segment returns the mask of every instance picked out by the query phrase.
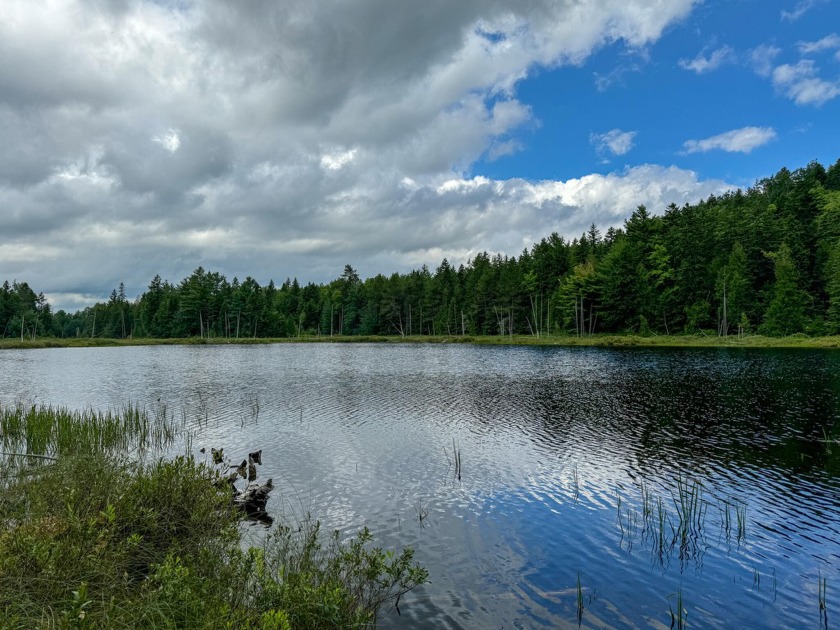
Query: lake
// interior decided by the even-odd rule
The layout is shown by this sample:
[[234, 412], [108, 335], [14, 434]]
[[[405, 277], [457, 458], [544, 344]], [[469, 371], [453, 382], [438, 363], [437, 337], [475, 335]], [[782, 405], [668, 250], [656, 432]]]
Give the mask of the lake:
[[[273, 477], [276, 488], [268, 504], [273, 517], [297, 520], [307, 513], [348, 536], [366, 524], [382, 547], [413, 546], [416, 560], [429, 569], [431, 582], [402, 599], [399, 612], [384, 617], [382, 627], [471, 628], [678, 627], [680, 614], [690, 627], [827, 627], [840, 610], [840, 352], [803, 350], [492, 347], [462, 345], [286, 344], [258, 346], [168, 346], [0, 351], [0, 403], [47, 403], [75, 409], [118, 409], [130, 402], [183, 419], [195, 433], [193, 448], [222, 447], [234, 462], [262, 447], [260, 478]], [[260, 527], [252, 526], [248, 534], [259, 539]]]

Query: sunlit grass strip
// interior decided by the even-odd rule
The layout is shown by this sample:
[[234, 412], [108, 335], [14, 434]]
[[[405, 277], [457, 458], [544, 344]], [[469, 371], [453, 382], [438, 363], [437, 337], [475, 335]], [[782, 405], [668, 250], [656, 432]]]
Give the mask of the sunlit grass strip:
[[161, 339], [149, 338], [120, 339], [88, 338], [41, 338], [34, 340], [0, 339], [0, 349], [28, 349], [168, 345], [245, 345], [285, 343], [462, 343], [478, 345], [624, 347], [722, 347], [745, 348], [840, 348], [840, 336], [811, 337], [801, 334], [784, 337], [770, 337], [758, 335], [721, 337], [714, 335], [689, 334], [683, 335], [594, 334], [583, 337], [561, 334], [535, 336], [524, 335], [502, 336], [468, 335], [425, 335], [403, 336], [374, 335], [344, 336], [307, 336], [283, 338], [201, 338], [197, 337]]
[[162, 449], [173, 444], [177, 437], [183, 433], [184, 426], [161, 412], [152, 417], [142, 408], [129, 403], [118, 412], [102, 412], [93, 410], [72, 411], [65, 408], [40, 405], [30, 405], [0, 406], [0, 433], [2, 437], [2, 449], [6, 458], [31, 455], [56, 457], [75, 454], [144, 452], [148, 450]]

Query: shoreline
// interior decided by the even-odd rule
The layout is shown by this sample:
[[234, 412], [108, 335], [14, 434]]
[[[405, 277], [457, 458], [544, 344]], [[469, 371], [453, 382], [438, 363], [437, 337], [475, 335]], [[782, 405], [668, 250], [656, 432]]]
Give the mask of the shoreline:
[[666, 348], [689, 347], [712, 348], [791, 348], [824, 349], [840, 348], [840, 336], [827, 336], [811, 337], [801, 334], [785, 337], [769, 337], [757, 335], [720, 337], [708, 335], [655, 335], [651, 336], [610, 334], [597, 334], [589, 336], [556, 335], [537, 337], [524, 335], [514, 336], [341, 336], [308, 336], [288, 338], [168, 338], [118, 339], [96, 338], [44, 338], [32, 340], [0, 339], [0, 349], [31, 349], [109, 347], [167, 345], [256, 345], [295, 343], [364, 343], [431, 344], [463, 343], [475, 345], [585, 347], [657, 347]]

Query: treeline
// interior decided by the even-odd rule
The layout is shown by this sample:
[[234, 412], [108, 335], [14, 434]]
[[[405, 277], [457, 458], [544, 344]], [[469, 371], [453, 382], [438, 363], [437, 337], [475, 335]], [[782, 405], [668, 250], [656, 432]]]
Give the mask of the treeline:
[[296, 278], [263, 286], [251, 277], [241, 281], [199, 268], [176, 285], [156, 276], [141, 297], [129, 302], [122, 285], [112, 292], [109, 300], [73, 314], [52, 311], [41, 293], [37, 295], [24, 283], [5, 283], [0, 291], [0, 323], [4, 336], [125, 337], [287, 337], [321, 335], [529, 335], [625, 332], [668, 334], [703, 332], [715, 334], [758, 333], [772, 335], [840, 333], [840, 160], [828, 169], [815, 162], [793, 172], [784, 169], [745, 191], [740, 190], [682, 207], [671, 205], [658, 217], [640, 205], [622, 227], [602, 234], [596, 227], [569, 241], [555, 233], [514, 257], [482, 253], [456, 269], [445, 260], [433, 271], [424, 266], [407, 274], [378, 275], [363, 281], [349, 264], [332, 283], [301, 285]]

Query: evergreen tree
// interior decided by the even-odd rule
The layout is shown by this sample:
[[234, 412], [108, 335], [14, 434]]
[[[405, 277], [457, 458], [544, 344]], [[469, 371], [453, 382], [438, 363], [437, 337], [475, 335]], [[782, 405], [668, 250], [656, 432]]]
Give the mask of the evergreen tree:
[[807, 296], [801, 285], [800, 275], [797, 269], [789, 247], [785, 242], [777, 252], [767, 254], [774, 264], [775, 282], [771, 290], [771, 298], [761, 330], [764, 334], [773, 335], [789, 335], [804, 331], [806, 323], [806, 312]]

